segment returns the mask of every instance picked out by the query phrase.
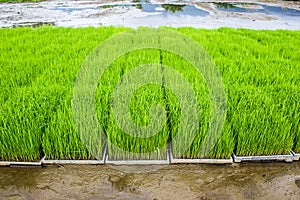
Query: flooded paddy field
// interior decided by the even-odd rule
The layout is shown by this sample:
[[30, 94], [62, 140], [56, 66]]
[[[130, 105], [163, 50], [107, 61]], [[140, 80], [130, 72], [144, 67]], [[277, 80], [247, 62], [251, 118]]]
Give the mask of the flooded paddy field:
[[36, 3], [0, 3], [0, 27], [38, 26], [45, 25], [72, 27], [103, 26], [123, 26], [136, 28], [140, 26], [158, 27], [159, 26], [168, 26], [177, 27], [190, 26], [198, 28], [215, 28], [224, 27], [262, 29], [288, 29], [292, 30], [299, 29], [300, 25], [300, 5], [299, 1], [290, 2], [282, 1], [215, 1], [170, 1], [150, 0], [100, 1], [82, 0], [78, 1], [64, 0], [52, 0]]
[[300, 191], [300, 164], [298, 162], [289, 164], [283, 163], [250, 163], [234, 165], [167, 165], [155, 171], [146, 172], [132, 166], [127, 166], [120, 169], [105, 165], [92, 166], [86, 165], [80, 165], [48, 166], [40, 168], [0, 168], [0, 199], [152, 199], [220, 199], [224, 200], [229, 199], [299, 199]]

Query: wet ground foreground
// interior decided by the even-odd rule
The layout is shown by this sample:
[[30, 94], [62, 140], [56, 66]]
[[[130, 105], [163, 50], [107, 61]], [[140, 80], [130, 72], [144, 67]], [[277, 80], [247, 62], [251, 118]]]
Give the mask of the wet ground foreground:
[[[293, 163], [251, 163], [228, 165], [168, 165], [160, 169], [148, 172], [141, 172], [141, 168], [132, 167], [126, 166], [127, 172], [109, 166], [97, 165], [99, 166], [83, 165], [50, 166], [39, 168], [0, 168], [0, 199], [152, 199], [220, 199], [224, 200], [229, 199], [299, 199], [300, 193], [300, 162]], [[152, 166], [146, 166], [142, 168], [148, 168]], [[139, 172], [134, 174], [132, 171]]]
[[135, 28], [142, 26], [154, 27], [165, 26], [180, 27], [189, 26], [199, 28], [214, 28], [225, 27], [240, 28], [263, 29], [283, 29], [298, 30], [300, 27], [300, 1], [266, 0], [228, 1], [216, 0], [212, 1], [206, 0], [191, 0], [187, 1], [183, 0], [176, 1], [154, 0], [104, 0], [100, 1], [90, 0], [50, 0], [37, 3], [0, 3], [0, 27], [9, 27], [30, 26], [34, 27], [46, 25], [70, 27], [105, 26], [123, 26]]

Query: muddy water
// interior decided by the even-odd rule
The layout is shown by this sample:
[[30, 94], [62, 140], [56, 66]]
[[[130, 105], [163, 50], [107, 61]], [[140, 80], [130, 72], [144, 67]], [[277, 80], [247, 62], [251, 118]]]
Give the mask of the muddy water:
[[153, 199], [224, 199], [299, 199], [300, 193], [300, 162], [293, 163], [258, 163], [223, 166], [211, 165], [172, 165], [161, 168], [155, 171], [138, 173], [120, 171], [108, 166], [82, 166], [76, 165], [54, 166], [49, 166], [41, 168], [0, 168], [0, 199]]

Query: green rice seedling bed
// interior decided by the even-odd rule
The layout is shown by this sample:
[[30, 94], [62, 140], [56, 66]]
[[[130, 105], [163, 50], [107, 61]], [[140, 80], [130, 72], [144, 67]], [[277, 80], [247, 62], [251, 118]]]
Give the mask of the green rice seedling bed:
[[[226, 121], [231, 121], [226, 124], [231, 126], [229, 130], [232, 132], [235, 139], [235, 148], [234, 152], [238, 155], [263, 155], [288, 154], [291, 149], [296, 148], [299, 144], [299, 139], [292, 139], [299, 134], [299, 75], [299, 71], [296, 66], [300, 65], [297, 63], [299, 50], [295, 47], [288, 47], [287, 42], [295, 42], [298, 46], [300, 43], [295, 34], [300, 32], [295, 32], [290, 36], [287, 31], [264, 31], [234, 30], [238, 34], [233, 37], [222, 37], [233, 30], [227, 29], [222, 29], [208, 35], [198, 35], [195, 31], [192, 39], [195, 39], [204, 45], [215, 46], [212, 51], [208, 50], [213, 57], [222, 75], [225, 84], [227, 88], [228, 105], [228, 109]], [[183, 29], [184, 34], [191, 29]]]
[[[131, 54], [125, 55], [116, 60], [111, 68], [105, 72], [98, 87], [100, 90], [96, 98], [99, 102], [98, 107], [99, 119], [104, 130], [106, 130], [108, 143], [108, 162], [111, 160], [167, 160], [167, 153], [166, 148], [169, 137], [166, 124], [156, 135], [150, 137], [153, 131], [154, 130], [147, 130], [150, 132], [145, 132], [147, 138], [136, 138], [122, 130], [118, 125], [116, 121], [110, 106], [109, 101], [111, 101], [109, 97], [111, 96], [117, 82], [121, 80], [125, 84], [121, 76], [135, 67], [141, 65], [149, 63], [155, 63], [155, 58], [159, 62], [158, 58], [159, 58], [158, 50], [145, 50], [143, 51], [138, 51]], [[152, 105], [156, 104], [164, 107], [164, 99], [161, 86], [150, 84], [136, 90], [131, 98], [129, 109], [130, 115], [133, 122], [140, 126], [145, 126], [150, 122], [149, 111]], [[108, 109], [108, 111], [104, 111], [103, 109]], [[111, 74], [115, 74], [112, 78]], [[103, 116], [108, 114], [109, 112], [109, 116]], [[116, 68], [118, 70], [116, 74]]]
[[85, 29], [49, 28], [33, 29], [21, 28], [19, 29], [1, 29], [0, 61], [1, 69], [0, 82], [1, 88], [0, 103], [1, 101], [0, 130], [0, 160], [7, 161], [36, 161], [41, 159], [45, 154], [47, 159], [93, 159], [79, 138], [73, 123], [71, 107], [72, 93], [73, 83], [75, 79], [79, 68], [84, 59], [95, 46], [113, 34], [125, 29], [106, 28], [94, 29], [89, 28]]
[[[45, 160], [89, 160], [100, 159], [94, 156], [81, 140], [73, 118], [72, 104], [73, 86], [82, 63], [92, 50], [100, 43], [114, 34], [130, 29], [109, 27], [93, 28], [62, 28], [43, 27], [34, 29], [30, 28], [0, 29], [0, 88], [0, 161], [38, 161], [45, 156]], [[190, 28], [178, 28], [177, 30], [199, 43], [212, 58], [222, 77], [226, 89], [227, 103], [226, 119], [220, 136], [216, 144], [205, 159], [230, 159], [233, 151], [236, 156], [260, 156], [289, 155], [290, 151], [300, 153], [300, 65], [299, 61], [300, 31], [260, 31], [224, 28], [215, 30], [209, 30]], [[107, 142], [107, 160], [168, 160], [168, 150], [170, 141], [175, 137], [180, 123], [180, 102], [168, 87], [151, 84], [145, 85], [134, 92], [129, 105], [130, 116], [133, 122], [141, 126], [147, 126], [151, 118], [149, 113], [155, 103], [167, 111], [167, 123], [153, 136], [147, 139], [135, 138], [120, 128], [116, 122], [111, 110], [111, 95], [118, 81], [125, 81], [124, 74], [143, 64], [153, 63], [169, 66], [184, 76], [195, 92], [199, 107], [199, 131], [194, 138], [191, 146], [183, 153], [178, 153], [184, 143], [184, 135], [172, 147], [173, 159], [202, 159], [200, 149], [210, 123], [211, 112], [210, 93], [203, 78], [195, 73], [194, 68], [184, 59], [169, 52], [152, 49], [146, 49], [128, 53], [115, 60], [99, 80], [95, 99], [99, 124], [106, 134], [97, 144], [96, 150], [102, 153]], [[164, 74], [162, 66], [160, 75], [163, 80]]]

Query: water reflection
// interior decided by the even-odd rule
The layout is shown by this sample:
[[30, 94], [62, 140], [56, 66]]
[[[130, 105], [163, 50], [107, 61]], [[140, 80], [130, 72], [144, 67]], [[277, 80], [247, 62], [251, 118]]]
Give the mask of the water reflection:
[[119, 7], [122, 8], [128, 8], [133, 7], [138, 9], [145, 13], [158, 13], [166, 15], [174, 15], [178, 13], [182, 15], [201, 16], [205, 16], [209, 14], [208, 12], [198, 8], [192, 5], [182, 4], [154, 4], [144, 0], [133, 0], [131, 4], [111, 4], [99, 6], [100, 9], [111, 9]]
[[224, 9], [237, 8], [237, 7], [230, 3], [224, 2], [214, 2], [213, 4], [217, 7], [215, 8]]
[[183, 8], [187, 5], [172, 4], [162, 4], [161, 7], [165, 9], [166, 12], [170, 12], [169, 11], [173, 13], [179, 12], [183, 12]]
[[278, 16], [299, 17], [300, 15], [300, 10], [288, 8], [286, 8], [279, 6], [274, 6], [257, 3], [239, 3], [227, 2], [227, 3], [225, 3], [217, 2], [213, 3], [216, 9], [220, 11], [232, 12], [249, 13], [261, 13], [269, 15]]

